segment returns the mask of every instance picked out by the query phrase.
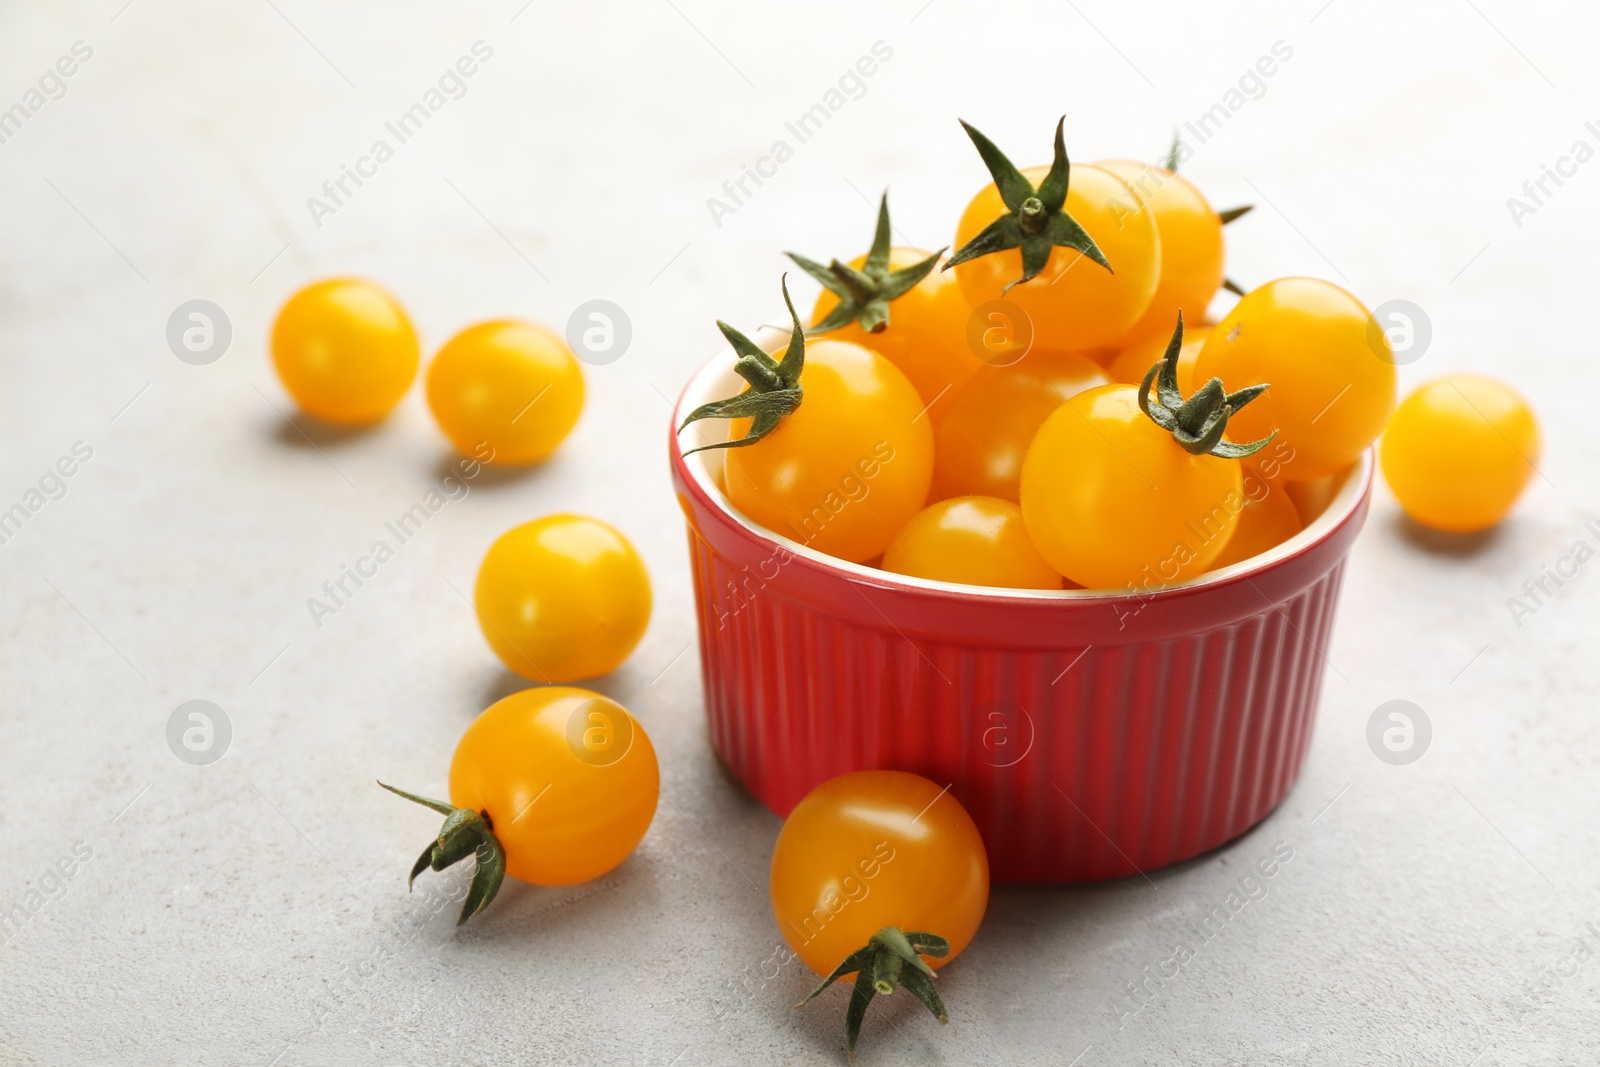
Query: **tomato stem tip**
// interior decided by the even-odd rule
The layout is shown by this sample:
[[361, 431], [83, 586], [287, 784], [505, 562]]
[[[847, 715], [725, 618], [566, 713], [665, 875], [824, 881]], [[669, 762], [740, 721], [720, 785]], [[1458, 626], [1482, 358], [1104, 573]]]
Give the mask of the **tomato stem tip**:
[[1006, 285], [1002, 295], [1015, 285], [1029, 281], [1043, 271], [1055, 247], [1071, 248], [1113, 273], [1112, 266], [1091, 235], [1064, 208], [1070, 181], [1070, 162], [1064, 147], [1064, 115], [1055, 129], [1053, 165], [1037, 189], [985, 135], [964, 121], [960, 121], [989, 171], [1006, 211], [950, 256], [943, 270], [982, 256], [1014, 248], [1020, 249], [1023, 271], [1022, 276]]
[[[1139, 387], [1138, 400], [1141, 410], [1157, 425], [1168, 431], [1184, 450], [1195, 455], [1211, 455], [1223, 458], [1240, 459], [1260, 451], [1276, 436], [1276, 431], [1254, 442], [1239, 444], [1222, 439], [1231, 415], [1262, 394], [1269, 386], [1264, 383], [1250, 386], [1231, 394], [1225, 392], [1222, 381], [1214, 376], [1187, 399], [1183, 397], [1177, 383], [1176, 370], [1183, 339], [1183, 318], [1180, 310], [1176, 326], [1163, 357], [1147, 371]], [[1157, 387], [1157, 399], [1150, 399], [1152, 383]]]
[[407, 883], [409, 892], [417, 876], [425, 870], [441, 871], [471, 855], [476, 858], [476, 869], [457, 922], [458, 927], [486, 908], [498, 892], [506, 874], [506, 858], [504, 849], [494, 834], [489, 815], [404, 791], [378, 781], [381, 787], [395, 794], [446, 816], [437, 838], [426, 846], [411, 869]]
[[889, 304], [919, 284], [932, 270], [945, 250], [941, 249], [912, 265], [891, 271], [890, 224], [886, 191], [881, 198], [873, 243], [860, 269], [835, 259], [826, 266], [793, 252], [784, 253], [815, 280], [838, 297], [838, 302], [828, 315], [808, 329], [807, 334], [827, 333], [855, 322], [869, 333], [881, 333], [889, 324]]
[[819, 995], [837, 980], [854, 972], [856, 976], [846, 1017], [847, 1054], [852, 1062], [867, 1008], [876, 994], [891, 995], [897, 986], [907, 989], [944, 1025], [949, 1021], [948, 1013], [933, 983], [934, 971], [922, 957], [944, 958], [951, 948], [947, 939], [928, 932], [904, 932], [896, 926], [886, 926], [873, 935], [868, 943], [850, 954], [805, 998], [793, 1007], [801, 1008]]
[[750, 446], [771, 433], [785, 417], [798, 408], [803, 398], [800, 378], [804, 363], [805, 333], [788, 292], [785, 273], [781, 281], [783, 296], [793, 324], [790, 342], [781, 360], [775, 360], [741, 332], [719, 319], [718, 327], [738, 355], [733, 368], [748, 384], [748, 388], [736, 396], [702, 405], [689, 414], [678, 428], [680, 432], [694, 422], [708, 418], [750, 418], [750, 425], [745, 437], [701, 446], [684, 451], [685, 456], [704, 450]]

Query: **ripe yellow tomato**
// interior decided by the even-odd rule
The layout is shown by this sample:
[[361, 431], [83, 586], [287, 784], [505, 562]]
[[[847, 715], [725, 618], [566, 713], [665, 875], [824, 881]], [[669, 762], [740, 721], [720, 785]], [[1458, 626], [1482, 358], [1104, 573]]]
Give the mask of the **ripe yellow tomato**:
[[1238, 440], [1263, 437], [1275, 430], [1296, 456], [1283, 475], [1290, 480], [1307, 480], [1333, 474], [1356, 461], [1381, 432], [1395, 404], [1396, 374], [1387, 340], [1362, 302], [1340, 287], [1318, 279], [1294, 277], [1272, 281], [1248, 293], [1212, 331], [1194, 365], [1194, 380], [1201, 383], [1218, 376], [1229, 390], [1264, 382], [1272, 388], [1230, 420], [1230, 438]]
[[650, 581], [644, 564], [628, 540], [612, 526], [593, 518], [559, 513], [515, 527], [493, 542], [479, 569], [475, 591], [477, 615], [487, 641], [508, 669], [529, 679], [546, 682], [564, 682], [596, 677], [613, 671], [626, 659], [645, 632], [652, 606]]
[[[1132, 342], [1116, 354], [1109, 364], [1108, 371], [1113, 381], [1138, 385], [1150, 368], [1164, 357], [1171, 330], [1170, 324], [1166, 333], [1151, 335]], [[1185, 331], [1176, 371], [1180, 390], [1186, 395], [1194, 390], [1194, 364], [1213, 326], [1203, 325]]]
[[1031, 539], [1054, 569], [1085, 588], [1121, 588], [1129, 585], [1156, 588], [1201, 574], [1214, 563], [1234, 530], [1242, 503], [1242, 474], [1239, 460], [1189, 453], [1139, 408], [1137, 387], [1115, 383], [1086, 391], [1061, 406], [1040, 428], [1025, 458], [1021, 481], [1021, 505]]
[[[968, 347], [965, 335], [970, 312], [954, 277], [936, 269], [891, 303], [889, 323], [883, 330], [873, 334], [854, 322], [823, 335], [828, 339], [858, 344], [878, 352], [899, 368], [913, 384], [925, 405], [933, 405], [936, 413], [953, 391], [985, 365]], [[928, 252], [894, 246], [889, 253], [889, 269], [901, 270], [927, 258]], [[823, 288], [813, 310], [812, 323], [821, 322], [839, 302], [837, 294]], [[867, 258], [863, 255], [851, 261], [851, 266], [860, 269]]]
[[1469, 532], [1484, 529], [1500, 521], [1510, 510], [1534, 473], [1542, 445], [1536, 418], [1526, 400], [1501, 381], [1475, 374], [1452, 374], [1423, 384], [1401, 403], [1384, 434], [1380, 449], [1381, 465], [1386, 479], [1405, 512], [1421, 524], [1448, 531]]
[[419, 345], [414, 329], [399, 302], [383, 288], [358, 278], [336, 278], [313, 283], [293, 294], [280, 310], [272, 328], [271, 349], [274, 366], [287, 392], [304, 411], [322, 420], [345, 425], [363, 425], [381, 421], [408, 391], [419, 364]]
[[1062, 577], [1051, 569], [1029, 539], [1019, 505], [1008, 500], [979, 496], [963, 496], [933, 504], [914, 517], [896, 537], [883, 556], [883, 570], [917, 577], [964, 584], [1015, 588], [1062, 589]]
[[938, 935], [949, 942], [949, 955], [924, 958], [935, 969], [955, 959], [975, 935], [987, 907], [989, 884], [988, 858], [974, 821], [949, 792], [925, 778], [905, 772], [881, 770], [844, 774], [823, 783], [802, 799], [787, 818], [775, 844], [770, 874], [771, 903], [781, 934], [797, 955], [818, 974], [826, 975], [885, 926]]
[[427, 371], [426, 389], [429, 406], [442, 431], [462, 454], [481, 455], [486, 444], [492, 463], [532, 464], [548, 457], [569, 433], [580, 415], [585, 395], [584, 381], [578, 362], [560, 337], [541, 327], [512, 319], [478, 323], [460, 332], [441, 348]]
[[1244, 474], [1242, 505], [1234, 531], [1210, 569], [1216, 569], [1252, 558], [1282, 543], [1300, 531], [1303, 525], [1295, 505], [1282, 485], [1274, 484], [1247, 467]]
[[[1153, 210], [1141, 204], [1131, 188], [1111, 172], [1092, 165], [1072, 166], [1064, 208], [1096, 242], [1116, 273], [1110, 272], [1071, 248], [1055, 247], [1044, 269], [1035, 277], [1006, 291], [1006, 286], [1023, 275], [1021, 252], [1017, 248], [986, 254], [952, 268], [968, 304], [973, 308], [1002, 298], [1020, 307], [1031, 319], [1035, 344], [1074, 352], [1114, 345], [1143, 316], [1157, 289], [1163, 255]], [[961, 247], [1007, 210], [992, 182], [976, 195], [962, 214], [955, 239]], [[1050, 168], [1036, 167], [1021, 171], [1037, 187]]]
[[1121, 178], [1153, 213], [1161, 247], [1160, 273], [1157, 290], [1145, 312], [1124, 338], [1124, 344], [1143, 338], [1160, 338], [1163, 347], [1180, 310], [1188, 322], [1202, 322], [1208, 305], [1222, 283], [1224, 272], [1223, 221], [1201, 192], [1189, 181], [1172, 171], [1143, 162], [1113, 159], [1095, 164]]
[[506, 851], [508, 873], [523, 881], [551, 887], [589, 881], [615, 868], [634, 850], [652, 822], [659, 794], [659, 773], [655, 751], [646, 731], [622, 706], [596, 692], [574, 687], [539, 687], [512, 694], [488, 708], [470, 725], [458, 745], [450, 767], [449, 792], [454, 806], [487, 814], [493, 832]]
[[1017, 502], [1023, 458], [1040, 424], [1065, 401], [1087, 389], [1108, 383], [1106, 373], [1086, 356], [1035, 347], [1013, 365], [984, 368], [950, 398], [947, 409], [936, 418], [934, 475], [931, 498], [937, 500], [960, 496], [988, 496]]
[[[806, 342], [800, 382], [804, 400], [767, 435], [752, 445], [727, 449], [724, 477], [729, 500], [748, 517], [773, 531], [828, 554], [857, 563], [880, 556], [895, 535], [925, 504], [933, 466], [933, 433], [920, 396], [903, 373], [879, 353], [852, 343], [817, 339]], [[730, 440], [748, 435], [749, 418], [730, 419]], [[780, 361], [787, 349], [773, 354]]]

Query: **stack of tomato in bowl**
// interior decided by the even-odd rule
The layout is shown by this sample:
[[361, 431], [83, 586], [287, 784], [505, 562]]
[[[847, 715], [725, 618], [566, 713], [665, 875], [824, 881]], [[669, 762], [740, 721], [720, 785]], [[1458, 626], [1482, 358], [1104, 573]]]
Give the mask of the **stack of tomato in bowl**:
[[[1326, 280], [1291, 276], [1245, 291], [1224, 278], [1224, 226], [1248, 209], [1218, 212], [1177, 169], [1181, 148], [1162, 165], [1122, 161], [1070, 166], [1058, 123], [1050, 165], [1019, 170], [979, 131], [965, 127], [992, 179], [959, 214], [953, 254], [893, 247], [886, 199], [868, 252], [848, 262], [790, 258], [824, 288], [806, 326], [782, 287], [793, 330], [750, 337], [720, 322], [735, 358], [714, 357], [686, 385], [673, 426], [672, 469], [691, 535], [708, 716], [717, 751], [748, 789], [782, 815], [822, 781], [874, 768], [910, 771], [949, 786], [980, 827], [998, 881], [1067, 882], [1129, 874], [1185, 859], [1234, 838], [1264, 817], [1291, 787], [1307, 751], [1344, 560], [1365, 516], [1374, 469], [1370, 448], [1395, 409], [1396, 361], [1384, 331], [1357, 297]], [[1417, 481], [1434, 493], [1476, 473], [1445, 460]], [[1527, 478], [1522, 467], [1499, 488], [1502, 514]], [[1223, 287], [1240, 297], [1216, 323], [1207, 313]]]

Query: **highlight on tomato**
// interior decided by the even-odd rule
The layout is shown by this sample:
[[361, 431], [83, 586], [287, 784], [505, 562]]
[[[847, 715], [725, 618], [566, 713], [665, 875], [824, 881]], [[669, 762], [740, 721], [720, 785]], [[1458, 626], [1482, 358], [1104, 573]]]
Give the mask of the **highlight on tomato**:
[[619, 668], [644, 634], [652, 611], [652, 593], [647, 568], [627, 537], [610, 525], [592, 517], [555, 513], [515, 527], [498, 537], [483, 558], [476, 580], [474, 600], [480, 627], [491, 647], [507, 668], [531, 680], [550, 683], [595, 678]]
[[824, 980], [796, 1008], [810, 1002], [836, 981], [855, 976], [846, 1017], [846, 1046], [852, 1060], [866, 1011], [874, 996], [905, 988], [944, 1024], [949, 1015], [934, 985], [934, 972], [958, 957], [978, 930], [989, 899], [989, 868], [985, 848], [973, 819], [948, 791], [928, 779], [902, 771], [872, 770], [841, 775], [821, 784], [796, 805], [777, 836], [770, 873], [771, 903], [781, 934], [798, 957]]
[[1087, 356], [1035, 346], [1010, 365], [985, 367], [950, 397], [943, 412], [934, 411], [935, 454], [931, 499], [940, 500], [960, 496], [984, 496], [1019, 501], [1022, 461], [1040, 425], [1063, 403], [1085, 390], [1108, 382], [1107, 373]]
[[1309, 480], [1334, 474], [1354, 463], [1379, 435], [1395, 406], [1396, 372], [1390, 344], [1366, 307], [1353, 295], [1333, 283], [1314, 278], [1292, 277], [1275, 280], [1248, 292], [1211, 333], [1196, 360], [1193, 374], [1198, 382], [1217, 376], [1230, 387], [1263, 380], [1274, 382], [1274, 390], [1238, 416], [1233, 429], [1242, 437], [1260, 437], [1276, 431], [1296, 455], [1283, 474], [1290, 480]]
[[890, 246], [891, 229], [886, 192], [880, 202], [876, 228], [870, 250], [846, 264], [834, 259], [826, 266], [793, 252], [785, 254], [823, 286], [813, 310], [809, 333], [861, 345], [881, 354], [903, 372], [917, 390], [924, 403], [936, 410], [939, 400], [984, 366], [963, 341], [969, 310], [953, 276], [933, 270], [943, 252]]
[[1089, 390], [1068, 401], [1043, 423], [1025, 457], [1021, 482], [1021, 508], [1032, 541], [1055, 570], [1085, 588], [1159, 587], [1201, 574], [1215, 563], [1233, 532], [1243, 505], [1241, 459], [1264, 448], [1272, 436], [1241, 445], [1223, 437], [1236, 413], [1266, 392], [1265, 382], [1226, 394], [1220, 380], [1211, 379], [1186, 399], [1177, 387], [1176, 370], [1184, 329], [1180, 318], [1161, 364], [1151, 367], [1138, 387], [1118, 383]]
[[1098, 166], [1071, 166], [1064, 147], [1063, 120], [1057, 124], [1052, 165], [1019, 171], [986, 136], [962, 122], [994, 180], [971, 200], [958, 223], [957, 249], [943, 269], [953, 269], [968, 304], [975, 308], [1003, 298], [1019, 306], [1031, 319], [1037, 344], [1072, 351], [1094, 350], [1116, 344], [1143, 316], [1157, 290], [1163, 252], [1154, 216], [1120, 177]]
[[1385, 479], [1406, 513], [1422, 525], [1453, 532], [1474, 532], [1495, 525], [1510, 511], [1537, 469], [1541, 447], [1538, 423], [1529, 403], [1502, 381], [1478, 374], [1451, 374], [1422, 384], [1399, 405], [1384, 432], [1379, 451]]
[[313, 282], [293, 294], [279, 310], [271, 332], [270, 347], [274, 366], [285, 389], [303, 411], [327, 422], [353, 426], [375, 423], [385, 418], [408, 390], [416, 374], [420, 356], [417, 336], [402, 306], [386, 289], [366, 280], [344, 277]]
[[562, 338], [535, 324], [514, 320], [494, 320], [471, 325], [451, 338], [438, 352], [425, 375], [428, 406], [444, 434], [462, 454], [474, 455], [485, 445], [492, 449], [493, 463], [514, 465], [539, 462], [551, 455], [576, 424], [584, 403], [585, 387], [580, 365]]
[[498, 892], [506, 874], [533, 885], [562, 886], [589, 881], [615, 868], [633, 852], [652, 822], [659, 794], [659, 771], [655, 752], [645, 729], [620, 704], [588, 689], [549, 686], [524, 690], [496, 702], [475, 719], [459, 741], [449, 771], [449, 802], [426, 798], [379, 782], [383, 788], [445, 816], [445, 822], [411, 868], [407, 888], [425, 870], [441, 871], [473, 855], [477, 867], [458, 919], [458, 926], [486, 908]]
[[924, 509], [903, 528], [884, 553], [882, 570], [923, 578], [964, 584], [1010, 588], [1061, 589], [1062, 579], [1041, 556], [1028, 535], [1020, 507], [1010, 500], [981, 496], [963, 496], [938, 502]]
[[756, 523], [824, 553], [855, 563], [879, 557], [899, 530], [924, 506], [932, 476], [933, 436], [921, 398], [906, 376], [881, 354], [850, 342], [807, 339], [784, 280], [783, 295], [793, 323], [789, 344], [771, 356], [726, 322], [716, 324], [738, 355], [733, 368], [749, 385], [736, 396], [702, 405], [684, 419], [679, 431], [707, 418], [730, 419], [730, 438], [686, 450], [727, 449], [723, 481], [730, 502]]

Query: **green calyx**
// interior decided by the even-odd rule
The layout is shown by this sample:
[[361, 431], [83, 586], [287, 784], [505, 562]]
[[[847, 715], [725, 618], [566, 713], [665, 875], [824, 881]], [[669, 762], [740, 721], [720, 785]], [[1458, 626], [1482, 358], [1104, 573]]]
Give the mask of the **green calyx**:
[[781, 361], [776, 361], [731, 325], [718, 319], [717, 325], [738, 356], [733, 368], [750, 386], [736, 396], [702, 405], [687, 416], [679, 428], [679, 432], [694, 422], [708, 418], [751, 418], [751, 423], [746, 436], [735, 440], [710, 444], [687, 450], [684, 455], [711, 449], [749, 446], [764, 438], [788, 415], [798, 408], [803, 398], [800, 378], [804, 362], [805, 333], [788, 292], [785, 274], [782, 281], [783, 296], [793, 323], [790, 343]]
[[[1276, 436], [1276, 430], [1266, 437], [1247, 444], [1238, 444], [1223, 440], [1229, 417], [1269, 388], [1267, 384], [1254, 385], [1231, 394], [1226, 393], [1221, 380], [1214, 377], [1185, 400], [1177, 384], [1176, 369], [1183, 338], [1183, 319], [1180, 311], [1177, 325], [1163, 358], [1148, 370], [1139, 387], [1138, 398], [1140, 409], [1157, 425], [1170, 432], [1179, 445], [1191, 454], [1240, 459], [1260, 451]], [[1152, 401], [1150, 394], [1153, 381], [1157, 388], [1157, 398]]]
[[427, 869], [441, 871], [471, 855], [476, 856], [476, 870], [456, 925], [461, 925], [488, 906], [497, 893], [505, 877], [506, 867], [505, 850], [493, 833], [492, 822], [486, 812], [477, 812], [399, 790], [380, 781], [379, 785], [390, 792], [447, 816], [437, 838], [426, 847], [412, 868], [408, 881], [408, 892], [418, 874]]
[[[1177, 174], [1179, 168], [1181, 139], [1175, 131], [1172, 142], [1165, 159], [1159, 164], [1162, 168], [1172, 173]], [[1218, 215], [1223, 225], [1229, 224], [1253, 210], [1254, 205], [1244, 205], [1220, 211]]]
[[881, 333], [889, 324], [889, 303], [908, 292], [932, 271], [944, 248], [911, 266], [890, 271], [890, 224], [886, 192], [881, 199], [874, 239], [862, 267], [857, 269], [835, 258], [826, 266], [795, 253], [785, 253], [799, 266], [840, 299], [827, 317], [806, 332], [813, 334], [829, 332], [854, 322], [870, 333]]
[[1064, 146], [1064, 116], [1056, 125], [1053, 164], [1037, 189], [986, 136], [965, 122], [961, 123], [987, 166], [1007, 211], [955, 252], [943, 269], [995, 252], [1019, 247], [1023, 266], [1023, 277], [1007, 284], [1002, 295], [1013, 286], [1031, 280], [1045, 268], [1054, 247], [1072, 248], [1114, 274], [1108, 259], [1088, 233], [1064, 208], [1070, 177], [1070, 165]]
[[795, 1007], [803, 1007], [841, 977], [854, 972], [856, 978], [846, 1018], [847, 1053], [852, 1062], [867, 1007], [876, 994], [892, 994], [898, 986], [907, 989], [932, 1012], [942, 1025], [948, 1023], [948, 1013], [933, 984], [934, 971], [920, 956], [943, 958], [949, 953], [949, 940], [934, 934], [922, 932], [907, 933], [894, 926], [886, 926], [873, 935], [866, 945], [847, 956], [822, 983]]

